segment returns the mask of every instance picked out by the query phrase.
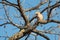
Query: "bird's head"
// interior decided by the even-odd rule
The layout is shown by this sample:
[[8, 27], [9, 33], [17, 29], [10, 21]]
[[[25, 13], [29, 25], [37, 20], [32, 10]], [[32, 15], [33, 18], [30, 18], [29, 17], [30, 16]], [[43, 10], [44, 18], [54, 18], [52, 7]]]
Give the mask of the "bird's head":
[[36, 12], [36, 15], [42, 14], [40, 12]]

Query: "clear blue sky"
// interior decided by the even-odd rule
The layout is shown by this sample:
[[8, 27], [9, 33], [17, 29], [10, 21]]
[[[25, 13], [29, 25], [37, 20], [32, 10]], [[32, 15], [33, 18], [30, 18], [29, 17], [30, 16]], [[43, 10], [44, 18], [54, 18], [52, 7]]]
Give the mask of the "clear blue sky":
[[[1, 26], [0, 29], [0, 36], [6, 36], [8, 35], [9, 37], [13, 35], [15, 33], [19, 31], [19, 29], [11, 25], [5, 25], [8, 27], [4, 28], [4, 26]], [[14, 17], [15, 16], [17, 15], [20, 16], [18, 11], [16, 10], [18, 9], [14, 9], [16, 8], [9, 6], [11, 7], [7, 6], [7, 10], [8, 10], [10, 14], [9, 15], [12, 19], [14, 23], [20, 24], [21, 26], [20, 22], [18, 21], [22, 21], [21, 23], [24, 24], [23, 22], [24, 22], [24, 21]], [[39, 0], [21, 0], [22, 3], [20, 4], [22, 5], [24, 9], [30, 8], [35, 6], [41, 1]], [[44, 25], [43, 26], [43, 27], [38, 26], [37, 29], [40, 30], [45, 30], [51, 27], [56, 27], [57, 25], [57, 23], [49, 23]], [[1, 9], [0, 10], [0, 17], [2, 17], [2, 19], [4, 19], [5, 16], [6, 18], [5, 14], [4, 9], [2, 5], [3, 4], [0, 4], [0, 8], [3, 8]], [[27, 12], [24, 14], [29, 15], [30, 19], [29, 17], [30, 20], [35, 14], [34, 13], [38, 10], [34, 10], [34, 11]], [[58, 36], [56, 35], [46, 34], [50, 39], [51, 40], [55, 40], [55, 36], [56, 36], [56, 40], [58, 40]], [[40, 7], [41, 8], [37, 11], [42, 11], [43, 9], [44, 8], [48, 6], [48, 1], [47, 3]], [[39, 36], [37, 36], [37, 40], [45, 40], [43, 37]], [[43, 14], [44, 16], [44, 21], [47, 17], [47, 13], [46, 10]], [[34, 36], [30, 35], [29, 40], [34, 40]], [[0, 24], [1, 24], [7, 21], [8, 20], [1, 20], [0, 19]], [[16, 0], [7, 0], [13, 3], [17, 3]], [[54, 19], [59, 20], [60, 18], [60, 16], [58, 19], [57, 16], [54, 17], [50, 19]], [[56, 2], [56, 0], [52, 0], [51, 6], [52, 5]], [[0, 40], [5, 40], [5, 38], [1, 37], [0, 38]], [[24, 37], [20, 40], [24, 40], [26, 38]], [[57, 12], [59, 13], [60, 11], [60, 9], [58, 9]], [[52, 12], [55, 14], [55, 11]], [[59, 17], [60, 14], [58, 15]], [[58, 29], [57, 28], [57, 30], [58, 30]], [[7, 33], [6, 34], [6, 32], [7, 32]], [[7, 40], [8, 40], [8, 39], [7, 38]]]

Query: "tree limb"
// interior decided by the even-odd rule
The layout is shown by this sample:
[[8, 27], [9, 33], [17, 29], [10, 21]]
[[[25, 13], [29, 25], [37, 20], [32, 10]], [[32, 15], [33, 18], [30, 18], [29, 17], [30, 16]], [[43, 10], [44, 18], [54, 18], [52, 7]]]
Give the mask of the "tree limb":
[[18, 28], [22, 27], [21, 26], [12, 22], [12, 21], [8, 14], [9, 14], [7, 11], [6, 7], [3, 5], [5, 12], [6, 15], [8, 20], [10, 21], [10, 25], [11, 23], [12, 25], [17, 27]]
[[[55, 8], [60, 6], [60, 2], [58, 2], [53, 5], [49, 7], [47, 7], [40, 12], [42, 13], [49, 8], [51, 8], [49, 13], [48, 16], [49, 14], [48, 19], [50, 17], [51, 11]], [[36, 18], [37, 17], [33, 17], [30, 21], [30, 22]]]
[[5, 22], [7, 23], [0, 24], [0, 26], [7, 25], [5, 24], [10, 24], [10, 22]]
[[37, 30], [33, 30], [33, 32], [39, 35], [48, 40], [51, 40], [45, 35], [43, 34], [45, 33], [40, 32]]
[[42, 5], [48, 2], [46, 1], [48, 0], [44, 0], [47, 2], [40, 2], [39, 4], [34, 7], [30, 8], [24, 11], [26, 12], [37, 9]]
[[3, 4], [15, 7], [16, 8], [18, 8], [17, 4], [15, 4], [8, 2], [9, 3], [5, 2], [0, 2], [2, 4]]
[[20, 0], [17, 0], [18, 5], [19, 9], [18, 10], [20, 11], [21, 15], [23, 18], [25, 22], [25, 25], [28, 24], [29, 21], [28, 21], [27, 17], [24, 13], [24, 9], [22, 7], [20, 3]]
[[60, 3], [59, 5], [60, 2], [56, 2], [58, 3], [56, 3], [53, 5], [49, 7], [47, 7], [40, 12], [42, 13], [49, 8], [55, 7], [55, 8], [59, 6], [60, 6]]

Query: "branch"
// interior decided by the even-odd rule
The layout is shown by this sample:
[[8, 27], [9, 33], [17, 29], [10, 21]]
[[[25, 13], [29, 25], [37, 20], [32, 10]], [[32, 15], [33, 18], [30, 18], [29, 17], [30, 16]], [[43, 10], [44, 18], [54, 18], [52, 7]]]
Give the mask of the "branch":
[[[41, 35], [39, 36], [44, 35], [41, 37], [47, 36], [45, 35], [42, 34], [51, 34], [56, 35], [60, 35], [60, 34], [52, 32], [46, 31], [42, 31], [34, 29], [33, 32], [36, 33], [38, 34], [36, 35]], [[48, 38], [49, 37], [47, 37], [47, 38]]]
[[56, 23], [60, 23], [60, 21], [56, 20], [48, 20], [50, 21], [46, 20], [41, 20], [43, 21], [38, 22], [37, 26], [40, 22], [40, 24], [46, 24], [52, 22]]
[[29, 22], [31, 23], [33, 19], [34, 20], [36, 17], [36, 16], [32, 18]]
[[0, 26], [1, 26], [5, 25], [10, 24], [17, 27], [17, 28], [22, 29], [27, 29], [17, 24], [16, 24], [9, 22], [5, 22], [7, 23], [0, 24]]
[[11, 23], [12, 25], [17, 27], [18, 28], [23, 28], [19, 25], [14, 23], [13, 22], [9, 16], [8, 14], [9, 14], [7, 11], [6, 7], [3, 5], [5, 12], [6, 15], [8, 20], [10, 21], [10, 25]]
[[49, 20], [48, 22], [60, 23], [60, 21], [56, 20]]
[[7, 23], [0, 24], [0, 26], [7, 25], [5, 24], [10, 24], [10, 22], [5, 22]]
[[17, 0], [18, 5], [19, 9], [18, 10], [20, 11], [21, 15], [23, 18], [25, 22], [25, 25], [28, 24], [28, 20], [26, 15], [24, 14], [24, 10], [21, 5], [20, 2], [20, 0]]
[[15, 34], [8, 39], [11, 40], [18, 40], [28, 34], [31, 30], [32, 29], [25, 29], [27, 30], [23, 29], [21, 31]]
[[19, 32], [10, 37], [9, 40], [17, 40], [23, 37], [31, 32], [33, 28], [31, 26], [30, 28], [24, 29], [23, 29]]
[[43, 35], [45, 34], [37, 30], [33, 30], [33, 32], [43, 37], [48, 40], [51, 40], [45, 35]]
[[24, 29], [19, 32], [10, 37], [9, 40], [18, 40], [24, 36], [25, 29], [24, 31]]
[[4, 10], [7, 18], [11, 23], [12, 21], [8, 14], [9, 14], [6, 8], [7, 7], [3, 5]]
[[54, 20], [48, 20], [50, 21], [46, 20], [42, 20], [42, 21], [37, 22], [33, 25], [32, 30], [36, 29], [36, 28], [40, 22], [40, 24], [46, 24], [50, 22], [59, 23], [60, 23], [60, 21]]
[[5, 2], [10, 4], [13, 5], [17, 6], [17, 4], [12, 3], [6, 0], [5, 1]]
[[49, 21], [51, 13], [53, 9], [60, 6], [60, 3], [59, 2], [57, 3], [53, 6], [51, 7], [49, 12], [47, 16], [48, 16], [47, 20]]
[[[52, 10], [55, 8], [60, 6], [60, 3], [59, 5], [60, 2], [56, 2], [58, 3], [56, 3], [53, 5], [49, 7], [47, 7], [40, 12], [42, 13], [49, 8], [51, 8], [49, 14], [48, 15], [50, 15]], [[33, 17], [30, 21], [30, 22], [36, 18], [37, 17]], [[49, 18], [51, 16], [47, 17]]]
[[53, 5], [49, 7], [47, 7], [40, 12], [42, 13], [49, 8], [55, 7], [55, 8], [60, 6], [60, 3], [59, 5], [60, 2], [56, 2], [58, 3], [56, 3]]
[[37, 9], [42, 5], [44, 4], [49, 0], [45, 0], [46, 2], [40, 2], [39, 4], [34, 7], [30, 8], [24, 11], [26, 12]]
[[27, 40], [29, 38], [30, 34], [27, 34], [27, 37], [24, 39]]
[[2, 1], [4, 2], [0, 2], [2, 4], [3, 4], [15, 7], [16, 8], [18, 8], [17, 4], [14, 4], [7, 1], [8, 2]]
[[[37, 31], [41, 33], [48, 34], [59, 35], [60, 35], [59, 33], [57, 33], [49, 31], [44, 30], [44, 31], [34, 29], [33, 31]], [[37, 33], [37, 35], [38, 35], [38, 34]]]

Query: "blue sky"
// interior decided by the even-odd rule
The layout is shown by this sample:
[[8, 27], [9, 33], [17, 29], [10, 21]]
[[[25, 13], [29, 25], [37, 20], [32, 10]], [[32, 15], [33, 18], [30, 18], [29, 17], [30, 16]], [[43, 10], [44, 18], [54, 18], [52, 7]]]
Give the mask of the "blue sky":
[[[21, 17], [20, 19], [15, 17], [16, 15], [21, 16], [19, 13], [20, 12], [16, 10], [18, 9], [13, 8], [15, 7], [7, 6], [7, 9], [9, 13], [9, 15], [15, 24], [16, 23], [20, 25], [24, 24], [24, 21]], [[8, 35], [9, 37], [13, 35], [15, 33], [19, 31], [19, 29], [15, 27], [14, 26], [9, 24], [8, 26], [7, 24], [5, 29], [4, 26], [1, 26], [0, 29], [0, 36], [6, 36]], [[26, 9], [36, 6], [40, 1], [41, 0], [39, 0], [21, 0], [22, 3], [21, 4], [25, 10]], [[40, 24], [37, 28], [37, 30], [45, 30], [51, 27], [56, 27], [57, 25], [57, 23], [50, 23], [46, 24], [41, 27], [40, 28]], [[6, 18], [5, 14], [4, 9], [2, 4], [0, 4], [0, 8], [3, 8], [1, 9], [0, 10], [0, 17], [2, 17], [2, 19], [4, 19], [5, 16]], [[30, 19], [29, 17], [29, 21], [35, 14], [35, 12], [38, 10], [34, 10], [34, 11], [27, 12], [24, 14], [29, 15]], [[46, 34], [50, 39], [51, 40], [55, 40], [55, 36], [56, 36], [56, 40], [58, 40], [58, 36], [56, 35]], [[47, 3], [41, 6], [38, 11], [42, 11], [44, 8], [48, 6], [48, 1]], [[47, 18], [47, 12], [45, 12], [47, 11], [43, 12], [44, 20]], [[37, 36], [37, 40], [45, 40], [43, 37], [39, 36]], [[31, 35], [30, 34], [29, 40], [34, 40], [35, 37]], [[16, 0], [7, 0], [13, 3], [17, 4]], [[6, 20], [0, 20], [0, 24], [4, 23], [5, 22], [9, 20]], [[54, 17], [50, 19], [53, 19], [60, 20], [60, 16], [58, 19], [57, 16]], [[52, 0], [51, 6], [52, 5], [56, 2], [56, 0]], [[1, 37], [0, 38], [0, 40], [5, 40], [5, 38]], [[59, 13], [60, 11], [60, 9], [57, 8], [57, 12]], [[53, 14], [56, 14], [55, 10], [53, 10]], [[26, 36], [21, 39], [22, 40], [24, 40]], [[59, 16], [60, 14], [57, 15]], [[21, 23], [23, 24], [20, 24]], [[7, 33], [6, 34], [6, 32], [7, 32]], [[8, 39], [7, 38], [7, 40], [8, 40]]]

